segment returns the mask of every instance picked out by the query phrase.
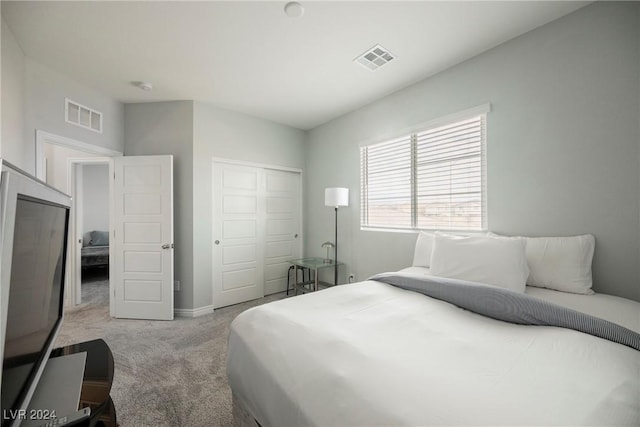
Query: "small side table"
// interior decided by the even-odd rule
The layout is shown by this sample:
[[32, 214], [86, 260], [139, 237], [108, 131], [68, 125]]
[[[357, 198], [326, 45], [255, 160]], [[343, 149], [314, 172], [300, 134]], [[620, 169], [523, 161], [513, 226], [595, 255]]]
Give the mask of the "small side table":
[[330, 286], [334, 286], [338, 283], [328, 284], [330, 283], [319, 282], [318, 270], [322, 268], [332, 267], [336, 268], [344, 263], [332, 261], [327, 263], [323, 258], [312, 257], [310, 258], [306, 258], [291, 260], [290, 263], [295, 267], [294, 276], [297, 281], [297, 272], [299, 268], [306, 268], [313, 271], [313, 280], [302, 281], [295, 284], [296, 296], [299, 290], [306, 292], [318, 290], [319, 285]]

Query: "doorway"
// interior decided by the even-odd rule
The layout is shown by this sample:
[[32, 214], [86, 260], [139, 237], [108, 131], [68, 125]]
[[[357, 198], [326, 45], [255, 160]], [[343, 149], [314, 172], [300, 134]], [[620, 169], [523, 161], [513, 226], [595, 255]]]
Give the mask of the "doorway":
[[110, 258], [109, 254], [110, 236], [109, 159], [97, 158], [95, 159], [75, 159], [71, 161], [73, 184], [72, 197], [75, 202], [73, 206], [74, 228], [74, 241], [80, 248], [80, 262], [77, 258], [77, 251], [74, 255], [76, 267], [74, 271], [75, 276], [75, 304], [92, 304], [109, 305], [109, 272]]
[[[173, 157], [169, 155], [129, 156], [125, 157], [119, 152], [37, 130], [36, 135], [36, 177], [63, 192], [72, 196], [72, 206], [69, 223], [70, 235], [65, 283], [65, 307], [85, 303], [82, 293], [82, 249], [84, 244], [95, 239], [108, 247], [108, 304], [110, 316], [114, 317], [156, 320], [173, 320]], [[82, 202], [85, 166], [108, 165], [108, 190], [100, 190], [100, 197], [108, 202], [108, 235], [93, 233], [82, 225], [85, 207]]]
[[[36, 176], [43, 181], [57, 189], [71, 196], [73, 201], [69, 224], [70, 232], [69, 248], [65, 284], [65, 306], [70, 307], [84, 302], [82, 296], [82, 262], [81, 255], [83, 244], [86, 242], [83, 229], [84, 207], [82, 201], [83, 175], [84, 167], [100, 165], [107, 168], [107, 179], [112, 173], [112, 158], [122, 156], [122, 153], [69, 138], [36, 130]], [[102, 198], [107, 201], [108, 221], [112, 220], [112, 208], [109, 201], [113, 199], [110, 187]], [[111, 279], [105, 278], [108, 289], [107, 297], [113, 295]], [[109, 222], [105, 231], [109, 231], [113, 228]], [[110, 266], [112, 256], [108, 253], [107, 258]], [[111, 297], [107, 303], [112, 306]], [[106, 268], [108, 272], [110, 267]]]

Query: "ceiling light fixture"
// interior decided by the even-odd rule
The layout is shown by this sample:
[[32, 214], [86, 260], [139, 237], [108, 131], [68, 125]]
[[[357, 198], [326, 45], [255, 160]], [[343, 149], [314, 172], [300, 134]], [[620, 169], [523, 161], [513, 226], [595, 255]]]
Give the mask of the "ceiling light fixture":
[[291, 18], [298, 18], [304, 15], [304, 7], [299, 3], [294, 1], [292, 2], [288, 2], [284, 7], [284, 11], [287, 16]]
[[131, 83], [135, 86], [145, 91], [152, 91], [153, 87], [153, 86], [151, 83], [147, 82], [146, 82], [139, 81]]

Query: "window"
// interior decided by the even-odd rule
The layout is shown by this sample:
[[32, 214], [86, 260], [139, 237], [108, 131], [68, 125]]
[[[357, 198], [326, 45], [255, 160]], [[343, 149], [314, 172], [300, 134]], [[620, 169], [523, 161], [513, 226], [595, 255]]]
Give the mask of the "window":
[[368, 146], [361, 147], [361, 224], [363, 228], [474, 230], [486, 229], [486, 117], [489, 106], [474, 110], [474, 114], [443, 121], [395, 139]]

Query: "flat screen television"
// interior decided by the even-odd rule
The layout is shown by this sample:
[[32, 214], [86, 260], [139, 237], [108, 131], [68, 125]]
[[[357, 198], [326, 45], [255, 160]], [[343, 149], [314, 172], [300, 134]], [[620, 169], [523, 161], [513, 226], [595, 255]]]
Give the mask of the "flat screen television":
[[0, 355], [2, 359], [1, 391], [2, 427], [20, 425], [31, 399], [48, 360], [63, 320], [64, 288], [69, 219], [71, 201], [69, 197], [0, 159], [0, 312], [1, 316]]

